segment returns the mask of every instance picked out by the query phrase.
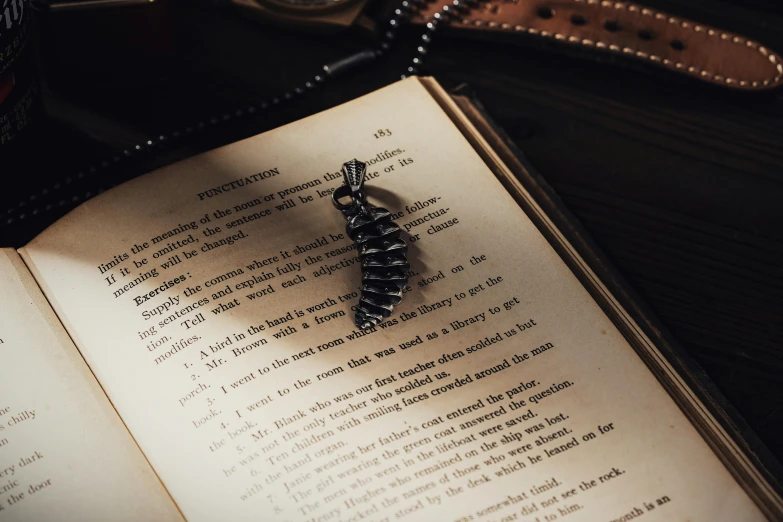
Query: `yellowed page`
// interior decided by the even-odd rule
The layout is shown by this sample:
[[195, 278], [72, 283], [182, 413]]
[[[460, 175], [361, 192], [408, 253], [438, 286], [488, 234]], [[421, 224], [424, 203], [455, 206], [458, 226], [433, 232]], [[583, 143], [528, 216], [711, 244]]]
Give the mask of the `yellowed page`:
[[17, 253], [9, 249], [0, 249], [0, 410], [0, 521], [93, 521], [97, 522], [146, 520], [182, 522], [181, 515], [146, 461], [60, 324]]
[[[419, 83], [410, 79], [338, 108], [260, 136], [196, 157], [122, 186], [80, 207], [30, 244], [23, 252], [106, 390], [190, 522], [222, 520], [340, 521], [379, 520], [598, 520], [762, 520], [762, 516], [636, 356], [632, 349]], [[343, 162], [355, 157], [370, 163], [369, 199], [391, 210], [406, 233], [413, 270], [405, 298], [390, 320], [366, 335], [357, 335], [351, 321], [361, 279], [342, 216], [331, 205], [328, 192], [342, 182], [336, 173]]]

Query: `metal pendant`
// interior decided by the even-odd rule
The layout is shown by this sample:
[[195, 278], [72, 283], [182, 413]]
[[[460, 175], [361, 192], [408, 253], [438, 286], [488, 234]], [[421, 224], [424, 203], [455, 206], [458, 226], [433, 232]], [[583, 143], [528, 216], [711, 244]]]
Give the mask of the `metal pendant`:
[[[410, 265], [407, 259], [407, 244], [400, 236], [400, 228], [391, 220], [391, 214], [387, 209], [373, 206], [367, 202], [363, 189], [366, 171], [366, 164], [355, 159], [343, 164], [344, 184], [335, 190], [332, 197], [335, 207], [342, 212], [348, 221], [346, 228], [347, 234], [355, 243], [361, 263], [362, 277], [361, 297], [355, 313], [355, 325], [362, 329], [374, 327], [392, 314], [393, 306], [401, 302], [403, 289], [407, 284]], [[350, 196], [350, 204], [339, 201]]]

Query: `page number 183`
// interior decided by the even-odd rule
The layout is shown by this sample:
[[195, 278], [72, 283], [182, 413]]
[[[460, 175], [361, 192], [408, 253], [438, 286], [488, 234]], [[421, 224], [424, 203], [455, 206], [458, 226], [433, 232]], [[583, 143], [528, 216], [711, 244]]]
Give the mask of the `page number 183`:
[[374, 135], [376, 139], [379, 139], [384, 137], [388, 137], [392, 135], [392, 132], [388, 129], [379, 129]]

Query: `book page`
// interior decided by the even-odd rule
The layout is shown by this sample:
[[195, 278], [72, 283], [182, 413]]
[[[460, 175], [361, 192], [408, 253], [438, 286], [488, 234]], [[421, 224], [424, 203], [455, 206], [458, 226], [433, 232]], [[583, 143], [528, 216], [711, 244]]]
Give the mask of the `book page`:
[[[326, 521], [399, 520], [532, 520], [763, 520], [761, 513], [731, 477], [621, 335], [419, 82], [413, 78], [313, 117], [191, 159], [129, 183], [81, 206], [27, 246], [24, 254], [109, 396], [189, 521], [237, 520]], [[346, 238], [344, 217], [330, 204], [330, 193], [342, 183], [339, 166], [354, 157], [368, 163], [367, 191], [371, 202], [389, 209], [404, 231], [412, 267], [402, 303], [389, 320], [366, 332], [354, 328], [352, 307], [359, 301], [361, 275], [353, 244]]]
[[139, 450], [60, 324], [16, 251], [0, 248], [0, 420], [0, 521], [87, 521], [102, 522], [147, 520], [182, 522], [181, 515]]

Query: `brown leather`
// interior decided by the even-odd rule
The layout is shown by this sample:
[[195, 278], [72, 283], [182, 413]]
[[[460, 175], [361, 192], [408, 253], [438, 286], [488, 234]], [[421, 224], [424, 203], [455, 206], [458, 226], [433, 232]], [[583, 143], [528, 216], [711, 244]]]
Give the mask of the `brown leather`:
[[[720, 85], [742, 89], [762, 89], [775, 87], [783, 83], [783, 61], [779, 55], [758, 43], [741, 36], [630, 3], [594, 0], [488, 0], [458, 16], [450, 25], [465, 30], [510, 33], [522, 33], [606, 52], [622, 54]], [[451, 0], [435, 0], [428, 4], [412, 19], [413, 23], [424, 24], [446, 4], [451, 4]]]

